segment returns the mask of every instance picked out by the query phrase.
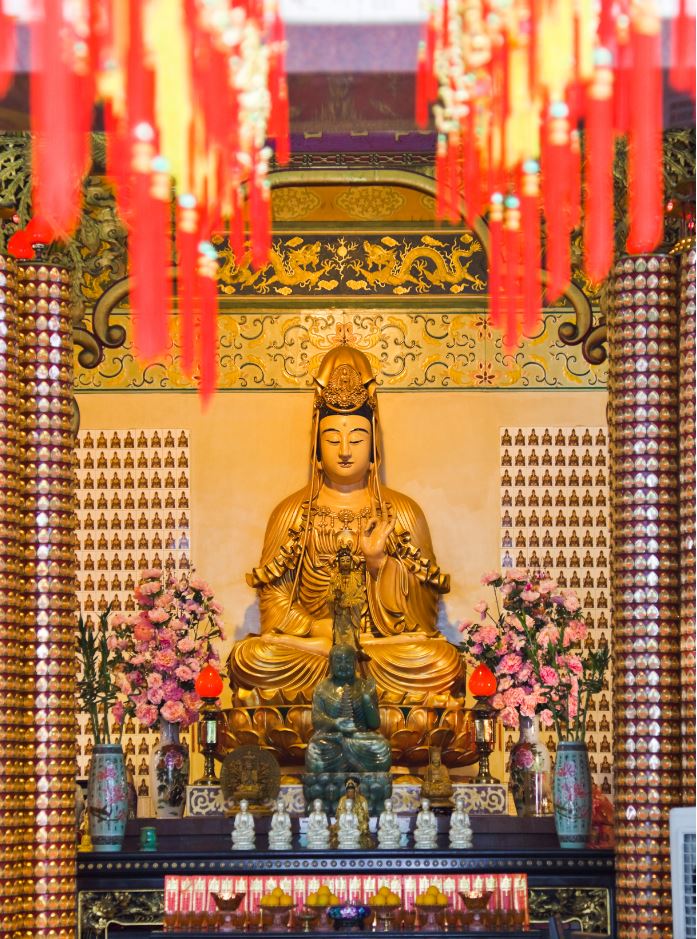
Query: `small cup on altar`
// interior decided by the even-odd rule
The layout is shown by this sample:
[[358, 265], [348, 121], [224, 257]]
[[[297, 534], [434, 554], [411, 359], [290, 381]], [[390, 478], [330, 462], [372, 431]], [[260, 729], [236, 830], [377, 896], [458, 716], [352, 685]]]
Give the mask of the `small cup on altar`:
[[145, 826], [140, 829], [140, 851], [153, 852], [157, 851], [157, 837], [156, 828], [149, 826]]

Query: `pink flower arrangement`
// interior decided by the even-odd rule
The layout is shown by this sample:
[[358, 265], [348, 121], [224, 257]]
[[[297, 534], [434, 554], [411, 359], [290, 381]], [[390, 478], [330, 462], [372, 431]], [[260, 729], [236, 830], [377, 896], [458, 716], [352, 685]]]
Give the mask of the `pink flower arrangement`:
[[212, 640], [223, 636], [220, 619], [221, 607], [214, 601], [212, 589], [200, 578], [182, 578], [177, 581], [172, 573], [154, 569], [145, 571], [133, 594], [140, 609], [130, 617], [120, 615], [112, 620], [115, 662], [115, 683], [122, 697], [112, 708], [113, 717], [119, 725], [127, 715], [134, 717], [143, 725], [151, 727], [161, 718], [186, 727], [196, 721], [201, 702], [195, 691], [195, 679], [205, 664], [219, 665], [219, 656], [210, 644]]
[[474, 605], [480, 619], [476, 622], [465, 621], [459, 627], [462, 634], [462, 649], [473, 661], [483, 661], [497, 676], [497, 692], [490, 701], [507, 727], [518, 727], [520, 718], [538, 716], [543, 727], [555, 726], [559, 739], [584, 740], [587, 710], [591, 696], [601, 690], [609, 658], [608, 648], [604, 644], [593, 650], [584, 650], [582, 646], [589, 630], [580, 610], [581, 604], [574, 590], [563, 589], [544, 572], [533, 572], [515, 568], [501, 573], [487, 572], [481, 582], [492, 587], [495, 595], [495, 614], [485, 600]]

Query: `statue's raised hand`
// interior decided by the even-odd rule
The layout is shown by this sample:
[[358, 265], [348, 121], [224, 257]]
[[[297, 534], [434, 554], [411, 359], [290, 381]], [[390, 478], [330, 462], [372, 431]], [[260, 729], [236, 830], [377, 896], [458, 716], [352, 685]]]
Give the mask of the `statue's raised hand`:
[[387, 557], [386, 548], [388, 539], [395, 527], [396, 519], [391, 516], [380, 518], [373, 514], [368, 520], [359, 540], [360, 549], [366, 559], [366, 566], [370, 574], [376, 578]]

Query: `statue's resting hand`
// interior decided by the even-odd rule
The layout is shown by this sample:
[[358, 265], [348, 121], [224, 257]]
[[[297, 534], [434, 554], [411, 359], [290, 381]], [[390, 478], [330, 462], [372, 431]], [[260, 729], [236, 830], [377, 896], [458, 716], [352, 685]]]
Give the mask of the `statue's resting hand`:
[[336, 721], [336, 725], [338, 730], [345, 735], [350, 736], [354, 734], [357, 730], [356, 724], [352, 718], [338, 718]]

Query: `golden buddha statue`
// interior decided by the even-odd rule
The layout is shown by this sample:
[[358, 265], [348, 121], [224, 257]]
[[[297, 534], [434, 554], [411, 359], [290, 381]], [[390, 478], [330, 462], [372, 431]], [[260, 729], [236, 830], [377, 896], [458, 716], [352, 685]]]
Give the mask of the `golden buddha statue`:
[[433, 806], [447, 805], [451, 804], [450, 800], [453, 793], [453, 785], [447, 768], [442, 762], [442, 755], [440, 747], [431, 747], [429, 751], [429, 764], [425, 772], [421, 789], [421, 798], [427, 798]]
[[346, 344], [327, 352], [317, 374], [312, 426], [311, 480], [307, 486], [283, 500], [269, 518], [260, 564], [246, 579], [259, 592], [261, 635], [248, 635], [234, 644], [228, 662], [231, 684], [241, 703], [252, 703], [239, 689], [255, 692], [260, 703], [310, 702], [313, 688], [327, 673], [334, 626], [334, 596], [339, 548], [350, 549], [354, 570], [365, 570], [365, 596], [359, 619], [362, 667], [376, 682], [381, 703], [446, 705], [454, 690], [461, 694], [462, 668], [459, 653], [436, 628], [438, 600], [449, 588], [449, 579], [437, 566], [425, 517], [413, 499], [379, 484], [380, 430], [375, 378], [366, 355]]

